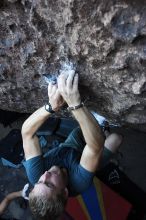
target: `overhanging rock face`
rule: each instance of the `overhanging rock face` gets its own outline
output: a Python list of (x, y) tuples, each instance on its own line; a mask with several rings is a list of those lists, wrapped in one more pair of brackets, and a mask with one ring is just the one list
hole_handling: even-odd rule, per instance
[(108, 118), (112, 122), (120, 124), (128, 124), (146, 131), (146, 7), (144, 1), (136, 1), (90, 0), (67, 0), (32, 0), (1, 0), (0, 3), (0, 101), (0, 109), (22, 112), (31, 112), (43, 104), (47, 99), (47, 85), (42, 74), (57, 74), (62, 62), (72, 62), (76, 66), (76, 70), (80, 76), (80, 88), (83, 99), (86, 100), (91, 109), (96, 111)]

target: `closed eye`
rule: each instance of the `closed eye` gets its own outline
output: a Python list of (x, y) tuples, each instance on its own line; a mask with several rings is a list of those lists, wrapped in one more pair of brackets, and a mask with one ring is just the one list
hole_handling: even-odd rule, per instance
[(48, 187), (52, 189), (56, 188), (55, 187), (54, 184), (40, 181), (36, 184), (41, 184), (39, 183), (44, 184)]

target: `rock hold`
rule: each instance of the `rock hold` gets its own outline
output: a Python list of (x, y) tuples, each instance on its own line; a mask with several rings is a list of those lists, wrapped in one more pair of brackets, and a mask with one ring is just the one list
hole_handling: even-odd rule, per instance
[(0, 101), (1, 109), (22, 112), (31, 112), (42, 105), (47, 99), (47, 84), (42, 74), (56, 74), (60, 69), (62, 62), (69, 61), (76, 64), (76, 70), (80, 76), (80, 89), (82, 97), (86, 100), (91, 110), (98, 112), (114, 123), (134, 126), (142, 130), (146, 131), (145, 113), (146, 111), (146, 6), (137, 0), (131, 1), (124, 3), (119, 0), (114, 1), (110, 0), (95, 1), (95, 0), (88, 1), (70, 0), (71, 1), (59, 0), (55, 1), (49, 0), (36, 0), (32, 1), (28, 0), (1, 0), (0, 7), (0, 93), (1, 97)]

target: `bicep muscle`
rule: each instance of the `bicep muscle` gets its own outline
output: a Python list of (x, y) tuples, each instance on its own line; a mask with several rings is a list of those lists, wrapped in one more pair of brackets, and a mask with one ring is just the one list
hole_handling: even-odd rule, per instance
[(101, 150), (97, 152), (98, 151), (94, 151), (87, 145), (86, 145), (83, 151), (80, 161), (80, 165), (86, 169), (87, 170), (91, 172), (93, 172), (97, 171), (97, 170), (99, 166), (102, 153), (102, 147)]
[(41, 150), (38, 137), (36, 135), (34, 136), (32, 137), (34, 138), (30, 137), (25, 137), (23, 140), (23, 147), (25, 155), (25, 159), (27, 160), (33, 158), (33, 157), (41, 155)]

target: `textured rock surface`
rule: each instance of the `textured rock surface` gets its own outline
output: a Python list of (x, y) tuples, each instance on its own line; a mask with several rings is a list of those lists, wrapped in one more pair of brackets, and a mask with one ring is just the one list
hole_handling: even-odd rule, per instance
[(1, 0), (0, 3), (0, 97), (0, 109), (9, 109), (21, 112), (30, 112), (42, 105), (47, 98), (46, 93), (47, 84), (42, 76), (43, 73), (53, 74), (57, 74), (60, 67), (61, 62), (69, 60), (75, 64), (80, 76), (80, 87), (82, 95), (92, 109), (97, 111), (115, 123), (131, 125), (140, 129), (146, 130), (146, 35), (146, 7), (143, 0), (136, 0), (132, 1), (108, 0), (97, 1), (97, 0), (84, 1), (76, 0), (59, 0), (55, 1), (51, 0)]

